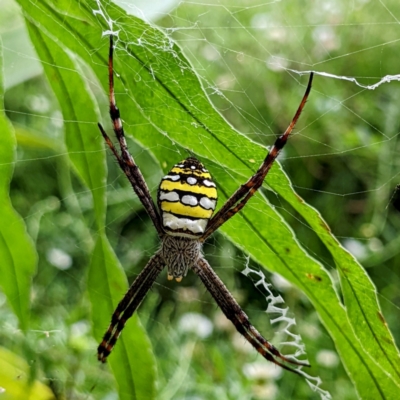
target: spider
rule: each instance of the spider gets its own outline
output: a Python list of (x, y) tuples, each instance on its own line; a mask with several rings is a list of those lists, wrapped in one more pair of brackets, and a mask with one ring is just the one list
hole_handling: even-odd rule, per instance
[(221, 208), (213, 215), (217, 200), (217, 189), (209, 172), (198, 159), (191, 156), (175, 165), (161, 181), (157, 196), (158, 208), (154, 202), (142, 174), (128, 150), (119, 110), (115, 101), (113, 58), (114, 47), (112, 34), (110, 35), (108, 67), (110, 114), (114, 131), (120, 147), (120, 154), (99, 122), (98, 126), (102, 135), (122, 170), (128, 179), (151, 219), (162, 244), (132, 284), (112, 315), (111, 322), (98, 348), (98, 360), (104, 363), (114, 347), (118, 338), (128, 319), (132, 316), (163, 269), (167, 267), (167, 279), (180, 282), (190, 269), (198, 276), (228, 319), (232, 322), (239, 333), (267, 360), (295, 373), (300, 373), (286, 364), (301, 366), (310, 366), (306, 362), (294, 360), (283, 355), (256, 330), (244, 312), (202, 254), (202, 246), (205, 240), (223, 224), (241, 210), (260, 187), (279, 153), (286, 143), (305, 105), (311, 89), (313, 74), (310, 75), (307, 88), (295, 115), (287, 129), (276, 141), (256, 173), (237, 189)]

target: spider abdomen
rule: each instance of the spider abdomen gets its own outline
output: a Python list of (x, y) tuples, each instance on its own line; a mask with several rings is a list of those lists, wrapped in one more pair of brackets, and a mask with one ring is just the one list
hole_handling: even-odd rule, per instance
[(178, 236), (191, 237), (195, 238), (202, 235), (215, 208), (217, 199), (217, 192), (215, 183), (213, 182), (210, 174), (198, 160), (193, 157), (189, 157), (173, 167), (169, 172), (161, 181), (158, 193), (158, 203), (161, 213), (163, 226), (166, 232), (172, 235)]

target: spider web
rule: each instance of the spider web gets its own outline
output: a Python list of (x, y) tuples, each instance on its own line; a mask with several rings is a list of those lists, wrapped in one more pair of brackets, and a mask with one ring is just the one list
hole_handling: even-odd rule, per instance
[[(259, 143), (270, 145), (278, 132), (285, 128), (303, 92), (301, 76), (313, 71), (317, 74), (312, 96), (293, 136), (280, 158), (296, 189), (307, 201), (319, 209), (343, 244), (365, 263), (380, 289), (385, 317), (399, 311), (399, 305), (393, 293), (399, 277), (393, 268), (400, 249), (397, 235), (399, 224), (398, 216), (390, 207), (391, 192), (400, 180), (398, 150), (400, 75), (396, 60), (399, 38), (398, 32), (400, 9), (396, 1), (363, 1), (328, 1), (323, 4), (305, 3), (300, 12), (290, 1), (252, 2), (238, 5), (233, 2), (208, 3), (199, 1), (182, 1), (174, 3), (166, 10), (166, 2), (151, 4), (151, 15), (137, 5), (121, 3), (128, 10), (162, 27), (172, 40), (177, 41), (194, 66), (208, 95), (219, 110), (235, 127)], [(64, 123), (80, 124), (86, 121), (65, 121), (45, 96), (35, 94), (26, 101), (27, 107), (22, 111), (10, 101), (7, 110), (11, 117), (19, 113), (24, 117), (36, 117), (40, 122), (37, 127), (50, 125), (59, 134)], [(309, 239), (313, 232), (289, 205), (272, 193), (265, 193), (277, 209), (290, 220), (302, 245), (328, 268), (332, 268), (331, 275), (336, 279), (331, 258)], [(26, 219), (35, 235), (39, 234), (40, 219), (66, 201), (66, 196), (59, 200), (51, 199), (37, 203)], [(115, 175), (108, 186), (115, 191), (109, 202), (117, 204), (130, 199), (132, 192), (120, 188)], [(152, 254), (157, 245), (151, 245), (141, 253), (137, 248), (130, 250), (123, 263), (129, 265)], [(60, 270), (70, 268), (70, 251), (64, 249), (62, 254), (47, 252), (47, 258), (57, 263)], [(21, 49), (4, 41), (6, 57), (27, 61)], [(38, 163), (50, 157), (62, 158), (64, 153), (58, 152), (55, 156), (41, 155), (25, 158), (22, 152), (16, 166), (32, 161)], [(11, 88), (18, 82), (8, 62), (6, 66), (6, 84)], [(112, 21), (104, 14), (109, 23), (109, 31), (123, 31), (126, 27), (118, 21)], [(260, 277), (267, 301), (279, 299), (268, 290), (270, 286)], [(187, 156), (167, 133), (178, 159)], [(198, 137), (200, 144), (211, 155), (214, 151), (205, 138)], [(150, 172), (150, 187), (156, 189), (159, 176), (156, 172)], [(81, 192), (79, 200), (90, 207), (90, 192)], [(153, 49), (154, 53), (172, 51), (167, 42)], [(315, 180), (308, 180), (300, 175), (299, 169), (305, 169)], [(117, 41), (116, 58), (126, 56)], [(147, 161), (145, 151), (139, 149), (135, 157)], [(217, 237), (210, 247), (217, 249), (224, 240)], [(397, 322), (390, 322), (398, 339), (400, 329)], [(127, 217), (129, 212), (123, 209), (112, 218)], [(136, 203), (131, 203), (133, 212), (143, 219)], [(322, 398), (329, 395), (320, 389), (316, 380), (315, 386)], [(101, 10), (102, 2), (93, 3), (93, 11)], [(288, 329), (287, 333), (297, 345), (297, 337)], [(180, 296), (181, 290), (168, 288), (171, 293)], [(57, 335), (58, 329), (49, 328), (50, 336)], [(237, 176), (229, 175), (234, 183), (241, 184)], [(247, 265), (245, 272), (260, 273)], [(282, 319), (290, 326), (292, 320), (282, 315)], [(129, 240), (123, 239), (125, 248), (131, 245)], [(78, 243), (78, 248), (86, 250), (84, 243)], [(260, 213), (264, 213), (263, 209), (251, 204)], [(54, 248), (62, 248), (62, 244), (53, 243)], [(337, 209), (344, 210), (339, 219)], [(230, 261), (236, 262), (234, 253)]]
[[(267, 314), (279, 315), (279, 317), (270, 320), (272, 325), (281, 322), (287, 324), (283, 329), (283, 333), (291, 339), (285, 342), (281, 342), (280, 345), (287, 345), (296, 349), (295, 353), (291, 357), (296, 360), (300, 361), (297, 357), (306, 354), (300, 335), (293, 334), (290, 328), (296, 324), (295, 319), (286, 317), (288, 310), (275, 306), (284, 303), (283, 297), (274, 295), (270, 288), (273, 285), (266, 283), (264, 274), (260, 271), (249, 268), (249, 259), (248, 258), (246, 268), (241, 272), (247, 277), (250, 273), (258, 275), (259, 280), (253, 284), (261, 291), (263, 291), (268, 303)], [(322, 399), (327, 400), (332, 398), (330, 393), (320, 388), (322, 382), (319, 377), (313, 377), (304, 372), (300, 366), (295, 369), (299, 374), (305, 377), (307, 382), (312, 390), (320, 395)], [(107, 23), (109, 30), (104, 31), (104, 35), (113, 34), (116, 38), (116, 48), (118, 48), (118, 38), (119, 30), (115, 29), (121, 27), (110, 19), (103, 10), (101, 2), (98, 1), (99, 8), (94, 10), (94, 14), (99, 16), (104, 19)], [(193, 319), (193, 328), (190, 328), (191, 324), (185, 329), (192, 329), (196, 330), (200, 337), (199, 329), (202, 325), (194, 315), (190, 314), (185, 319)]]
[[(280, 345), (287, 345), (295, 349), (295, 352), (292, 357), (297, 361), (301, 361), (298, 357), (306, 354), (305, 346), (300, 335), (292, 332), (292, 328), (297, 324), (295, 318), (288, 316), (289, 309), (288, 307), (284, 308), (285, 301), (281, 295), (274, 294), (273, 284), (267, 282), (264, 274), (261, 270), (257, 270), (249, 266), (249, 260), (248, 258), (245, 269), (241, 273), (253, 281), (254, 285), (265, 297), (268, 304), (266, 311), (267, 314), (270, 314), (270, 320), (272, 325), (276, 324), (283, 325), (281, 329), (285, 336), (287, 336), (289, 340), (285, 342), (281, 342)], [(300, 374), (306, 378), (306, 381), (310, 387), (314, 392), (319, 394), (322, 400), (328, 400), (332, 399), (331, 393), (321, 388), (322, 381), (320, 377), (314, 377), (306, 373), (303, 369), (303, 367), (297, 367), (296, 369)]]

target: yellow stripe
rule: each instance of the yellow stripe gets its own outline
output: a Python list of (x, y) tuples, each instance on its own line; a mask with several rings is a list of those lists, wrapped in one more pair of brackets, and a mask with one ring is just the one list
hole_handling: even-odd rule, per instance
[(196, 185), (190, 185), (186, 183), (169, 181), (170, 180), (162, 180), (160, 187), (161, 190), (166, 190), (170, 191), (177, 190), (181, 190), (189, 192), (202, 194), (207, 197), (212, 198), (217, 198), (217, 191), (215, 187), (208, 187)]
[(211, 217), (213, 210), (206, 210), (199, 206), (192, 207), (184, 205), (180, 202), (172, 203), (165, 201), (161, 201), (161, 208), (163, 211), (190, 217), (207, 219)]
[(177, 167), (173, 167), (171, 171), (169, 172), (180, 174), (192, 174), (196, 176), (201, 177), (205, 179), (211, 179), (211, 177), (210, 173), (206, 172), (202, 172), (201, 170), (193, 170), (189, 168), (184, 169), (182, 168)]

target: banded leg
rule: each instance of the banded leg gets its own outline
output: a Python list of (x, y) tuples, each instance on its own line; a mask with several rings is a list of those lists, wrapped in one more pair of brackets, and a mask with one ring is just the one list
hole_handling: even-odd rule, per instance
[(128, 150), (119, 110), (116, 104), (114, 89), (113, 50), (114, 52), (113, 37), (110, 33), (109, 64), (108, 63), (109, 82), (109, 93), (110, 115), (113, 125), (113, 129), (120, 145), (121, 155), (119, 155), (110, 139), (107, 135), (101, 124), (98, 124), (100, 130), (107, 144), (110, 148), (118, 162), (121, 168), (131, 183), (132, 187), (142, 203), (153, 222), (154, 225), (160, 237), (164, 235), (159, 214), (146, 183), (140, 170)]
[(165, 266), (160, 254), (156, 254), (151, 258), (146, 266), (132, 284), (128, 291), (118, 305), (112, 316), (111, 322), (107, 331), (104, 336), (102, 341), (98, 347), (98, 360), (104, 363), (111, 352), (119, 336), (127, 321), (133, 314), (139, 306), (147, 293), (152, 286), (155, 280)]
[(287, 363), (299, 366), (310, 366), (305, 362), (301, 362), (288, 358), (283, 355), (259, 333), (255, 327), (250, 322), (247, 316), (230, 293), (224, 284), (216, 274), (205, 259), (202, 257), (192, 269), (200, 278), (203, 283), (225, 315), (234, 325), (238, 332), (243, 335), (248, 342), (265, 358), (269, 361), (280, 366), (285, 369), (299, 374), (297, 370), (291, 368), (276, 359), (276, 357)]
[(291, 122), (286, 130), (275, 142), (272, 148), (257, 171), (245, 184), (241, 185), (234, 194), (230, 197), (219, 211), (210, 219), (205, 232), (201, 239), (202, 242), (229, 219), (244, 207), (247, 202), (255, 193), (259, 189), (281, 150), (285, 145), (291, 133), (299, 118), (308, 98), (311, 89), (313, 77), (313, 73), (311, 73), (305, 93), (299, 106)]

